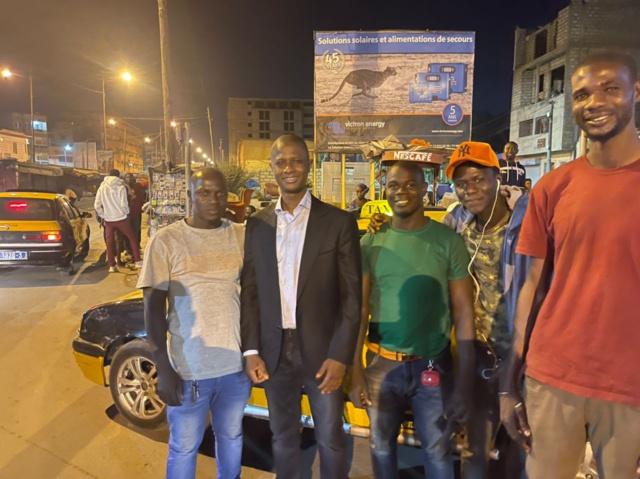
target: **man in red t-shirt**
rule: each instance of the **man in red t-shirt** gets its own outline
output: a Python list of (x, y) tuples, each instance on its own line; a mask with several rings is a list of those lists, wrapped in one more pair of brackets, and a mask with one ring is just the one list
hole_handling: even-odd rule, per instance
[[(501, 389), (501, 417), (511, 436), (528, 450), (527, 471), (529, 479), (574, 478), (587, 441), (591, 443), (601, 479), (635, 478), (640, 454), (640, 264), (640, 203), (636, 197), (640, 186), (640, 143), (635, 126), (635, 104), (640, 101), (640, 83), (635, 62), (629, 55), (616, 52), (603, 52), (590, 55), (579, 64), (572, 77), (572, 107), (575, 121), (590, 140), (589, 153), (542, 177), (533, 189), (516, 251), (532, 258), (529, 274), (518, 300), (512, 356)], [(526, 351), (526, 376), (523, 396), (520, 391), (520, 377)]]

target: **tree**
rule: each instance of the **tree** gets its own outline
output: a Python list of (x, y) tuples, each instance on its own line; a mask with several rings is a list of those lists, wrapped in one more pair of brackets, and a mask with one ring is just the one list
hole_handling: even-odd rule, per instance
[(252, 178), (253, 174), (249, 171), (238, 165), (223, 164), (217, 168), (222, 172), (226, 179), (229, 193), (230, 191), (238, 195), (240, 194), (241, 190), (248, 181)]

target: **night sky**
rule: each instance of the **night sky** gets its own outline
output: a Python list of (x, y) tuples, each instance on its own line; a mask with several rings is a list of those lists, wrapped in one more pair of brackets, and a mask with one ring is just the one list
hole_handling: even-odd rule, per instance
[[(313, 30), (455, 30), (476, 32), (474, 111), (475, 119), (508, 114), (511, 94), (514, 31), (516, 26), (533, 28), (549, 23), (570, 0), (448, 0), (396, 1), (328, 0), (311, 2), (303, 0), (168, 0), (172, 65), (174, 115), (192, 118), (195, 142), (203, 146), (209, 145), (206, 106), (211, 105), (214, 118), (214, 135), (227, 143), (226, 102), (228, 97), (258, 97), (313, 98)], [(8, 66), (16, 72), (33, 72), (35, 109), (54, 120), (68, 112), (88, 111), (101, 114), (101, 95), (88, 90), (100, 90), (101, 70), (111, 71), (107, 84), (108, 115), (136, 119), (146, 134), (157, 131), (162, 114), (157, 1), (151, 0), (1, 0), (0, 67)], [(0, 112), (29, 111), (28, 81), (15, 77), (0, 80)], [(116, 77), (126, 67), (137, 79), (128, 86)]]

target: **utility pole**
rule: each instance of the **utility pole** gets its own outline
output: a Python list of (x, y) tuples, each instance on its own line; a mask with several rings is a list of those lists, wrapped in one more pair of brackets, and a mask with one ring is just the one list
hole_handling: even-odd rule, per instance
[(550, 110), (548, 114), (549, 122), (548, 126), (547, 151), (546, 159), (545, 172), (543, 173), (549, 173), (551, 170), (552, 138), (553, 140), (553, 121), (554, 103), (556, 103), (552, 100), (548, 103), (550, 103)]
[(219, 158), (222, 164), (225, 160), (224, 158), (223, 141), (221, 138), (219, 141), (219, 146), (220, 156)]
[(105, 152), (107, 149), (107, 131), (106, 108), (106, 95), (105, 82), (104, 71), (102, 71), (102, 95), (103, 117), (103, 143), (102, 148)]
[(209, 127), (210, 138), (211, 148), (212, 159), (214, 163), (214, 167), (215, 165), (215, 153), (214, 140), (212, 124), (212, 120), (210, 108), (211, 107), (207, 106), (207, 112)]
[(168, 37), (167, 0), (158, 0), (159, 25), (161, 58), (162, 80), (163, 106), (165, 138), (165, 148), (168, 165), (171, 168), (175, 159), (174, 152), (174, 145), (173, 136), (169, 133), (171, 129), (172, 116), (173, 118), (170, 88), (170, 57)]
[(33, 85), (32, 74), (31, 70), (29, 74), (30, 96), (30, 107), (31, 129), (32, 155), (32, 162), (36, 163), (36, 153), (35, 136), (34, 119), (35, 121), (34, 114), (34, 108)]
[(184, 156), (185, 176), (185, 182), (186, 196), (185, 209), (187, 217), (191, 215), (191, 202), (189, 196), (189, 187), (191, 175), (191, 145), (189, 141), (190, 137), (190, 126), (189, 122), (184, 122), (184, 128), (182, 132), (182, 147)]
[(126, 124), (123, 124), (124, 129), (123, 146), (123, 171), (127, 171), (128, 167), (127, 156), (127, 148), (126, 150), (127, 144), (127, 129)]

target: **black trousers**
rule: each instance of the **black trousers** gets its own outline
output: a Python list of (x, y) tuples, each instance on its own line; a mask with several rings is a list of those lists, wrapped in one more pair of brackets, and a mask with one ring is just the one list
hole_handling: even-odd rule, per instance
[(311, 375), (304, 372), (296, 330), (284, 330), (282, 348), (277, 370), (265, 384), (270, 416), (270, 427), (273, 434), (273, 450), (277, 479), (299, 479), (302, 473), (300, 426), (302, 387), (304, 387), (310, 402), (320, 458), (321, 479), (348, 479), (348, 461), (346, 447), (346, 438), (343, 428), (344, 394), (341, 389), (331, 394), (322, 395), (317, 387), (321, 382), (315, 379), (315, 372)]

